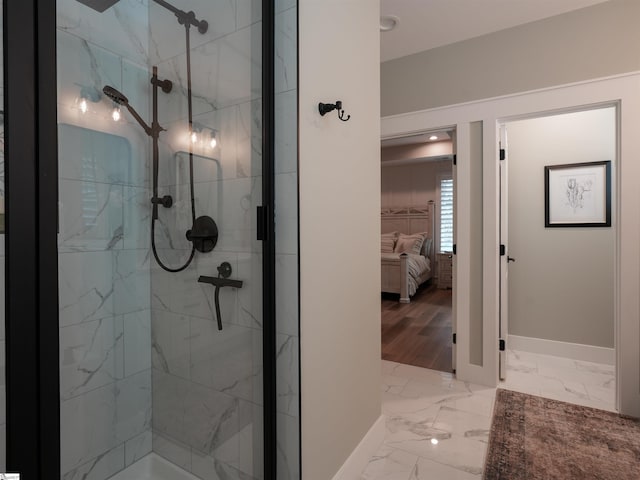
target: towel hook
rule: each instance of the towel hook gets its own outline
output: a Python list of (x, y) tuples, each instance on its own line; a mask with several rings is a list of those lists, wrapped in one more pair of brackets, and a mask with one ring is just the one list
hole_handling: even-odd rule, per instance
[(350, 119), (350, 115), (345, 116), (345, 112), (342, 108), (342, 101), (338, 100), (333, 104), (323, 103), (319, 103), (318, 107), (319, 113), (323, 116), (327, 113), (337, 109), (339, 119), (345, 122)]

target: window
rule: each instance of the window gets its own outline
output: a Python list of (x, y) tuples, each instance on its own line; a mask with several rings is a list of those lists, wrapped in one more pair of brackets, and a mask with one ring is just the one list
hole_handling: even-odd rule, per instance
[(451, 252), (453, 249), (453, 179), (450, 177), (440, 177), (440, 206), (439, 231), (440, 235), (439, 242), (439, 252)]

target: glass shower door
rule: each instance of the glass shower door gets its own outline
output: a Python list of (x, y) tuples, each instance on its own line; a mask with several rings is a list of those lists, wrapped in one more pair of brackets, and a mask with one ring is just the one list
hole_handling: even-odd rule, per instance
[(263, 478), (263, 245), (257, 238), (256, 208), (262, 204), (262, 24), (258, 2), (214, 2), (191, 0), (58, 0), (57, 5), (58, 119), (59, 157), (59, 230), (58, 241), (60, 321), (61, 473), (64, 479), (138, 478), (155, 468), (166, 468), (174, 478)]
[[(6, 472), (6, 398), (5, 367), (6, 363), (5, 358), (5, 303), (4, 299), (5, 295), (5, 210), (4, 206), (5, 202), (4, 148), (4, 88), (3, 81), (4, 74), (0, 79), (0, 243), (0, 358), (0, 472)], [(0, 25), (2, 25), (2, 19), (4, 8), (3, 2), (0, 2)], [(0, 38), (0, 53), (3, 53), (3, 42), (1, 35)], [(1, 61), (0, 66), (4, 71), (4, 61)]]

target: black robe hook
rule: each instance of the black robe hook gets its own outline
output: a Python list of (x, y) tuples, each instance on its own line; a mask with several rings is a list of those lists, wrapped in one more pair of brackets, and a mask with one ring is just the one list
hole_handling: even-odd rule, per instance
[(328, 113), (334, 110), (338, 110), (338, 118), (345, 122), (350, 119), (350, 115), (345, 116), (345, 112), (342, 108), (342, 101), (337, 100), (335, 104), (331, 104), (319, 103), (318, 107), (319, 113), (323, 116)]

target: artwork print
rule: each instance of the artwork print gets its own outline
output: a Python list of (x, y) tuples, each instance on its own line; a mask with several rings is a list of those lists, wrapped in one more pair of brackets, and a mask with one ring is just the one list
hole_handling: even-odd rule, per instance
[(576, 227), (611, 226), (611, 197), (610, 193), (611, 173), (611, 161), (598, 162), (545, 166), (545, 227)]

